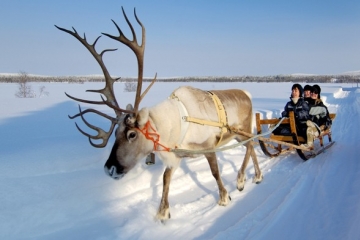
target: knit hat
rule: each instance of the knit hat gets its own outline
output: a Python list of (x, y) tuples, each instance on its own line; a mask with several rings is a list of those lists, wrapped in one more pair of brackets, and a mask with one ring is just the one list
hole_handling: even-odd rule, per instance
[(298, 89), (300, 93), (300, 97), (304, 96), (303, 95), (303, 89), (301, 85), (297, 83), (293, 85), (291, 89), (292, 90), (296, 88)]
[(311, 87), (313, 86), (307, 85), (304, 86), (304, 91), (312, 91), (313, 88)]
[(312, 92), (314, 92), (318, 94), (318, 99), (320, 99), (320, 97), (321, 89), (319, 85), (316, 84), (312, 86)]

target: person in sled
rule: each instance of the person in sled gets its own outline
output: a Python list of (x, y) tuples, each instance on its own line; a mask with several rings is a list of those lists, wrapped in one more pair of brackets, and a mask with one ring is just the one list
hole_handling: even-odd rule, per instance
[(311, 102), (311, 96), (312, 86), (308, 85), (305, 85), (304, 88), (304, 100), (308, 102), (308, 105), (310, 100)]
[(320, 132), (327, 129), (331, 127), (332, 121), (330, 117), (329, 112), (327, 108), (322, 101), (320, 97), (320, 95), (321, 89), (319, 85), (316, 85), (312, 86), (311, 94), (311, 98), (309, 101), (308, 99), (310, 108), (309, 113), (310, 119), (306, 122), (307, 124), (307, 128), (306, 132), (307, 138), (307, 143), (302, 145), (305, 147), (309, 148), (313, 148), (314, 143), (314, 139), (319, 136)]
[[(309, 112), (309, 107), (308, 103), (304, 100), (303, 95), (303, 89), (301, 85), (296, 83), (292, 86), (291, 91), (292, 89), (290, 100), (291, 101), (287, 102), (282, 113), (282, 117), (289, 117), (289, 112), (292, 111), (294, 112), (296, 126), (298, 135), (305, 137), (306, 135), (306, 130), (307, 128), (306, 121), (310, 119)], [(291, 135), (290, 125), (281, 125), (272, 132), (276, 135)]]

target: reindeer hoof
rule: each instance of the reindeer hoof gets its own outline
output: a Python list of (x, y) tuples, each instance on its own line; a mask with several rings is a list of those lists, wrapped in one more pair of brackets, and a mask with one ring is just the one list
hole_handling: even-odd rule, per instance
[(223, 206), (227, 206), (231, 200), (231, 198), (226, 192), (226, 196), (223, 197), (225, 198), (221, 198), (218, 202), (218, 205)]
[(240, 191), (243, 191), (244, 190), (244, 186), (236, 188)]
[(171, 217), (169, 209), (168, 209), (164, 212), (162, 213), (164, 214), (157, 213), (159, 214), (157, 214), (155, 219), (160, 220), (161, 223), (165, 225), (167, 220), (169, 220)]
[(237, 188), (239, 191), (243, 191), (244, 189), (244, 187), (246, 180), (245, 178), (244, 181), (238, 181)]
[(160, 222), (164, 225), (166, 225), (167, 222), (171, 217), (169, 213), (168, 219), (161, 219)]
[(253, 180), (254, 183), (259, 184), (261, 183), (263, 179), (263, 175), (259, 176), (261, 177), (254, 177)]

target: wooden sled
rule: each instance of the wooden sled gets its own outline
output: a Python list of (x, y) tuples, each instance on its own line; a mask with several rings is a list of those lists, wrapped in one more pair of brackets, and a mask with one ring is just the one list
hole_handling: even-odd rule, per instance
[[(289, 118), (283, 120), (280, 124), (286, 124), (290, 125), (291, 135), (287, 136), (270, 134), (269, 138), (259, 138), (259, 144), (261, 148), (265, 155), (271, 157), (275, 157), (288, 152), (296, 150), (299, 156), (305, 161), (311, 158), (316, 156), (332, 146), (335, 142), (332, 141), (331, 132), (331, 128), (321, 131), (320, 135), (315, 139), (314, 144), (315, 148), (311, 150), (300, 145), (306, 143), (306, 139), (302, 136), (298, 136), (296, 128), (295, 121), (294, 112), (289, 112)], [(260, 119), (260, 113), (256, 113), (256, 122), (257, 134), (261, 134), (263, 126), (264, 124), (268, 129), (269, 126), (278, 124), (282, 119)], [(330, 117), (333, 121), (337, 114), (332, 113), (331, 112)], [(326, 135), (328, 139), (328, 143), (324, 144), (324, 138)]]

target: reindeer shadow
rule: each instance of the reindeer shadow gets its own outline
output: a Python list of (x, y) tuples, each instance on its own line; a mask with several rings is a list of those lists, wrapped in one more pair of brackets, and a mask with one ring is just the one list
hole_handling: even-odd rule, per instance
[[(12, 167), (18, 166), (22, 168), (26, 168), (30, 165), (32, 170), (41, 171), (36, 169), (48, 170), (55, 171), (56, 166), (65, 166), (66, 164), (77, 165), (85, 164), (88, 159), (85, 157), (80, 157), (85, 151), (86, 155), (100, 155), (99, 150), (91, 147), (85, 137), (77, 131), (73, 120), (68, 119), (68, 112), (76, 113), (78, 111), (76, 104), (66, 101), (38, 111), (32, 111), (25, 115), (6, 119), (0, 124), (0, 130), (1, 134), (5, 140), (1, 141), (0, 155), (1, 161), (4, 164), (0, 172), (13, 171)], [(106, 122), (99, 120), (96, 124), (106, 129)], [(82, 120), (76, 120), (77, 123)], [(29, 170), (25, 171), (31, 174)]]
[[(184, 158), (181, 163), (180, 166), (180, 167), (185, 173), (189, 173), (189, 175), (193, 181), (197, 186), (198, 187), (204, 191), (205, 193), (214, 195), (215, 199), (217, 196), (217, 192), (214, 192), (214, 189), (210, 189), (205, 186), (204, 185), (202, 182), (200, 182), (195, 172), (190, 168), (188, 163), (187, 162), (188, 158)], [(203, 164), (206, 164), (206, 166), (208, 169), (210, 175), (212, 176), (209, 164), (207, 160), (203, 154), (200, 158), (200, 156), (192, 159), (198, 161), (203, 161)], [(215, 183), (215, 178), (214, 181)]]
[(44, 110), (31, 112), (25, 116), (13, 117), (5, 120), (4, 123), (0, 124), (0, 130), (1, 134), (7, 141), (2, 141), (1, 154), (10, 154), (15, 151), (20, 152), (26, 152), (40, 146), (45, 147), (52, 144), (49, 138), (64, 137), (64, 136), (69, 137), (70, 142), (75, 135), (73, 130), (74, 126), (72, 122), (67, 120), (68, 110), (74, 107), (74, 104), (69, 102), (65, 102), (56, 105)]

